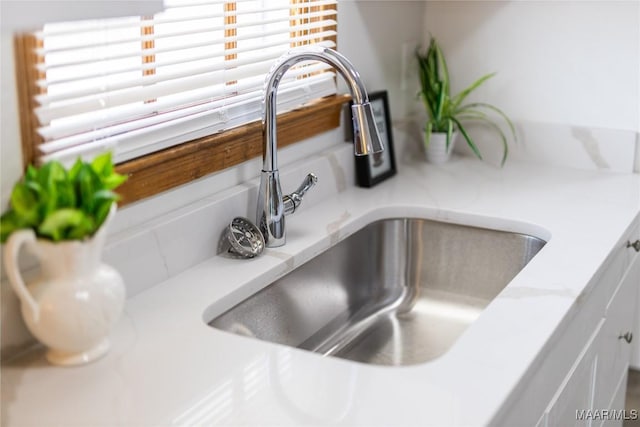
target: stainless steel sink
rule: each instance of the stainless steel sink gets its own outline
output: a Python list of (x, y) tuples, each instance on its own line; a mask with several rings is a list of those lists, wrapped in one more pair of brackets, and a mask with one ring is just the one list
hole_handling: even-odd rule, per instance
[(218, 329), (336, 357), (379, 365), (408, 365), (429, 361), (445, 353), (482, 311), (547, 242), (532, 236), (417, 219), (389, 219), (371, 224), (212, 320), (209, 325)]

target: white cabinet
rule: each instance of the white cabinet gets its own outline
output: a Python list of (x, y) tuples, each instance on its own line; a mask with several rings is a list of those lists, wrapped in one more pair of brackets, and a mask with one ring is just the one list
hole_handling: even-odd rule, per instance
[(636, 256), (634, 261), (619, 284), (607, 306), (605, 316), (598, 325), (591, 338), (584, 348), (547, 408), (547, 426), (620, 426), (624, 415), (624, 391), (626, 387), (626, 379), (631, 353), (631, 343), (638, 332), (635, 328), (635, 316), (637, 289), (640, 284), (640, 258)]
[(640, 339), (636, 326), (635, 315), (637, 296), (637, 289), (640, 284), (640, 258), (636, 257), (634, 262), (627, 272), (609, 305), (605, 316), (606, 320), (602, 336), (598, 358), (598, 366), (595, 385), (594, 409), (624, 409), (624, 401), (621, 407), (610, 408), (609, 404), (616, 391), (619, 381), (627, 372), (631, 355), (633, 340)]
[[(640, 370), (640, 336), (633, 340), (632, 347), (632, 352), (630, 364), (632, 368)], [(628, 244), (634, 243), (638, 240), (640, 240), (640, 224), (638, 224), (635, 231), (631, 235)], [(636, 329), (640, 331), (640, 315), (636, 310)], [(638, 307), (640, 310), (640, 290), (637, 295)], [(626, 255), (631, 257), (634, 255), (634, 251), (629, 250)]]
[(493, 425), (531, 425), (553, 427), (578, 426), (593, 427), (622, 425), (627, 375), (633, 344), (640, 339), (640, 331), (637, 327), (636, 315), (640, 277), (640, 257), (634, 249), (626, 247), (627, 241), (636, 241), (639, 228), (636, 223), (619, 243), (594, 279), (583, 300), (567, 317), (564, 329), (551, 339), (547, 348), (507, 401), (503, 413), (494, 420)]
[(635, 318), (637, 295), (637, 289), (640, 284), (640, 257), (636, 256), (630, 259), (631, 264), (616, 289), (606, 308), (605, 317), (601, 320), (592, 337), (583, 350), (547, 409), (547, 426), (621, 426), (624, 415), (624, 391), (626, 387), (626, 378), (631, 354), (633, 338), (638, 339)]
[[(611, 401), (608, 406), (609, 410), (615, 410), (619, 411), (624, 407), (625, 403), (627, 380), (627, 372), (626, 370), (620, 379), (617, 386), (616, 391)], [(597, 427), (597, 426), (604, 427), (619, 427), (620, 425), (621, 417), (629, 417), (630, 420), (632, 416), (632, 412), (623, 413), (617, 412), (616, 416), (612, 416), (605, 419), (598, 423), (598, 419), (592, 422), (592, 426)], [(635, 408), (630, 408), (630, 410), (637, 409)]]
[(604, 322), (604, 318), (598, 325), (589, 342), (583, 351), (551, 401), (547, 410), (547, 426), (589, 426), (589, 420), (585, 417), (578, 417), (575, 410), (591, 408), (593, 399), (594, 390), (592, 386), (595, 376), (597, 356)]

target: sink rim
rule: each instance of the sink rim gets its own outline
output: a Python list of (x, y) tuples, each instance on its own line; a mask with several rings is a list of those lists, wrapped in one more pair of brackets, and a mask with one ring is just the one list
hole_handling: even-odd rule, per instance
[[(485, 223), (486, 217), (470, 216), (466, 219), (474, 219), (474, 221), (450, 221), (423, 215), (382, 215), (377, 218), (372, 218), (367, 222), (361, 221), (360, 226), (353, 228), (349, 233), (341, 232), (339, 240), (333, 238), (329, 245), (307, 257), (296, 265), (290, 262), (286, 263), (285, 269), (277, 274), (274, 278), (266, 280), (259, 280), (260, 276), (254, 279), (260, 284), (245, 296), (239, 296), (229, 299), (225, 305), (219, 300), (209, 305), (203, 313), (203, 319), (208, 330), (217, 329), (225, 335), (235, 335), (241, 338), (250, 338), (255, 341), (303, 350), (307, 352), (312, 352), (307, 349), (286, 344), (282, 344), (262, 338), (222, 329), (208, 324), (235, 307), (294, 271), (300, 268), (305, 264), (342, 242), (351, 236), (376, 223), (392, 220), (410, 220), (425, 221), (438, 224), (446, 224), (491, 231), (501, 232), (535, 239), (544, 242), (542, 246), (515, 275), (487, 304), (480, 313), (476, 321), (470, 323), (457, 338), (449, 348), (435, 358), (419, 362), (390, 366), (394, 368), (412, 366), (416, 364), (429, 363), (447, 354), (456, 344), (488, 310), (495, 300), (499, 299), (501, 294), (515, 282), (531, 264), (534, 258), (538, 257), (551, 238), (544, 239), (538, 236), (545, 233), (549, 238), (551, 234), (546, 230), (529, 223), (509, 220), (491, 224), (488, 228)], [(328, 355), (313, 351), (316, 356), (325, 357)], [(345, 227), (337, 230), (334, 235), (343, 231)], [(355, 361), (370, 366), (371, 363)], [(238, 292), (231, 292), (228, 296), (232, 296)], [(533, 228), (536, 234), (530, 233)]]
[[(303, 265), (371, 224), (380, 221), (396, 219), (416, 219), (531, 236), (546, 242), (543, 247), (530, 261), (504, 288), (494, 300), (496, 300), (522, 276), (524, 271), (537, 266), (552, 241), (552, 232), (539, 224), (506, 218), (501, 218), (455, 211), (447, 211), (410, 205), (393, 205), (395, 206), (379, 207), (358, 217), (347, 217), (337, 228), (321, 233), (311, 227), (311, 231), (321, 235), (313, 243), (301, 248), (289, 241), (283, 248), (266, 248), (261, 257), (245, 260), (227, 260), (231, 262), (248, 263), (272, 261), (270, 268), (244, 281), (228, 293), (212, 302), (208, 302), (201, 312), (201, 320), (206, 328), (213, 329), (208, 324), (216, 318), (237, 305)], [(309, 229), (304, 222), (306, 212), (300, 212), (300, 215), (291, 217), (294, 221), (288, 225), (290, 238)], [(298, 249), (287, 257), (282, 256), (286, 249), (294, 247)], [(493, 300), (482, 313), (487, 311), (492, 304)], [(218, 253), (217, 258), (223, 258)]]

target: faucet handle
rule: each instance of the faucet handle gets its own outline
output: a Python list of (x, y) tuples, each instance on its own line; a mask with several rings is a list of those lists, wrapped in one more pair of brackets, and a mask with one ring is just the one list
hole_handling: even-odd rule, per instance
[(305, 178), (299, 187), (295, 192), (290, 195), (292, 196), (297, 195), (301, 200), (309, 189), (315, 186), (318, 180), (317, 176), (313, 173), (309, 173)]
[(305, 178), (302, 183), (297, 190), (290, 194), (283, 197), (284, 206), (285, 210), (285, 215), (291, 214), (295, 212), (295, 211), (302, 202), (304, 195), (316, 184), (318, 179), (316, 175), (310, 172)]

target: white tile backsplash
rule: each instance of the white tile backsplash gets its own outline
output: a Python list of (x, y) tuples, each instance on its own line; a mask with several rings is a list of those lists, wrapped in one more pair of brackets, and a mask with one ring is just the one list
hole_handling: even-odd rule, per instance
[[(518, 140), (514, 142), (509, 137), (509, 159), (518, 159), (526, 161), (586, 170), (598, 170), (623, 173), (630, 173), (637, 169), (635, 157), (638, 133), (631, 130), (593, 128), (563, 124), (530, 122), (524, 121), (515, 124)], [(467, 129), (479, 148), (486, 161), (497, 166), (500, 162), (502, 155), (502, 144), (497, 134), (491, 129), (476, 125), (469, 125)], [(456, 151), (465, 155), (473, 155), (463, 138), (459, 135), (456, 147)], [(510, 135), (505, 128), (505, 135)]]
[(237, 193), (218, 200), (212, 199), (210, 203), (159, 226), (155, 231), (165, 259), (167, 264), (167, 268), (170, 276), (177, 274), (194, 265), (216, 255), (219, 238), (223, 229), (235, 216), (242, 216), (247, 217), (247, 202), (249, 190), (241, 187)]
[(636, 139), (636, 132), (628, 130), (589, 128), (582, 126), (571, 126), (560, 124), (547, 124), (524, 122), (520, 126), (522, 137), (521, 144), (517, 145), (514, 151), (514, 156), (521, 158), (528, 158), (542, 163), (588, 170), (604, 170), (615, 172), (628, 173), (634, 171), (634, 158)]
[(159, 242), (155, 232), (151, 231), (143, 232), (117, 239), (112, 243), (107, 244), (103, 257), (104, 262), (118, 269), (124, 280), (127, 291), (127, 297), (131, 297), (170, 277), (166, 261), (161, 250)]

